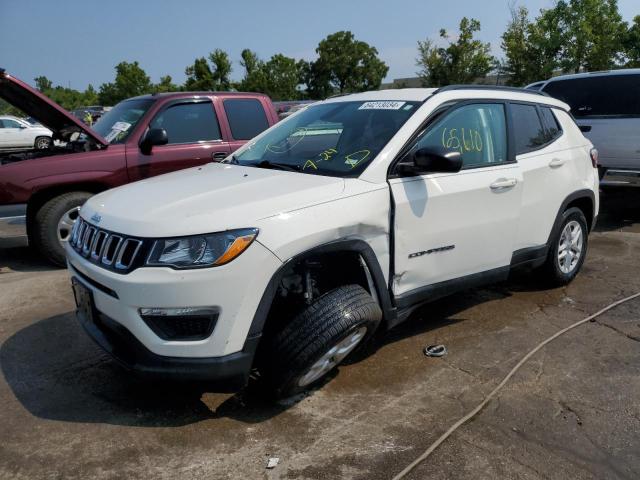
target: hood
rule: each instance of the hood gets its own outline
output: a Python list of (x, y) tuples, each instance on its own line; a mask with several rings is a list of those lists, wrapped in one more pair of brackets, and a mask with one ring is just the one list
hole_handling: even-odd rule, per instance
[(109, 190), (93, 197), (86, 203), (81, 212), (82, 217), (90, 222), (108, 230), (128, 235), (142, 237), (169, 237), (208, 233), (230, 229), (256, 227), (255, 223), (261, 219), (335, 199), (344, 191), (344, 180), (340, 178), (216, 163), (205, 165), (152, 178)]
[(105, 146), (109, 144), (105, 139), (60, 106), (35, 89), (0, 69), (0, 97), (29, 116), (34, 118), (54, 132), (60, 140), (68, 141), (73, 133), (79, 132), (84, 133), (98, 143)]

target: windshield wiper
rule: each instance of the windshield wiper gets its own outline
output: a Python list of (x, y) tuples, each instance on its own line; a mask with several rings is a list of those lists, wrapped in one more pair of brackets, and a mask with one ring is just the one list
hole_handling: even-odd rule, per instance
[(281, 170), (290, 171), (300, 171), (301, 169), (299, 165), (292, 165), (284, 163), (274, 162), (268, 160), (264, 160), (254, 165), (259, 168), (277, 169)]

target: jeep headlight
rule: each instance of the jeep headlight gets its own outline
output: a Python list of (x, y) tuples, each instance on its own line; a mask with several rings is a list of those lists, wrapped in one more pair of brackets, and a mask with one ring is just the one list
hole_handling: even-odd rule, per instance
[(258, 233), (257, 229), (252, 228), (248, 229), (241, 229), (209, 234), (156, 240), (147, 259), (146, 265), (153, 266), (168, 266), (180, 269), (211, 267), (225, 264), (233, 260), (246, 250), (256, 237)]

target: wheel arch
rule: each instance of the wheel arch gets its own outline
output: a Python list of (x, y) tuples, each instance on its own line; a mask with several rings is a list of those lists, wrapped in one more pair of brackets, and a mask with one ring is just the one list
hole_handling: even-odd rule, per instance
[[(353, 261), (357, 261), (361, 258), (364, 263), (360, 267), (371, 281), (371, 288), (367, 285), (362, 285), (368, 290), (375, 289), (374, 296), (377, 300), (383, 313), (383, 324), (389, 324), (396, 317), (396, 312), (382, 269), (372, 248), (366, 241), (359, 239), (343, 239), (320, 245), (296, 255), (285, 262), (272, 276), (262, 296), (251, 323), (247, 337), (247, 341), (260, 336), (265, 326), (281, 280), (294, 266), (310, 258), (326, 258), (338, 255), (351, 255)], [(351, 269), (356, 264), (352, 263), (348, 265), (340, 265)]]
[(108, 189), (110, 186), (97, 182), (82, 182), (76, 183), (58, 185), (54, 185), (40, 189), (33, 193), (27, 202), (27, 210), (26, 214), (27, 230), (29, 236), (31, 227), (36, 214), (45, 203), (61, 194), (78, 191), (87, 192), (95, 194)]
[(565, 198), (560, 207), (547, 241), (547, 245), (551, 245), (551, 241), (558, 233), (561, 226), (563, 213), (569, 208), (576, 207), (583, 211), (584, 214), (587, 221), (588, 230), (591, 231), (595, 225), (595, 195), (593, 191), (588, 189), (584, 189), (572, 193)]

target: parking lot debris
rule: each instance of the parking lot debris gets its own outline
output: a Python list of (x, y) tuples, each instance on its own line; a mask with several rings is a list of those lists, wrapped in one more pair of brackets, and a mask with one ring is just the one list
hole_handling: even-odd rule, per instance
[(445, 346), (440, 344), (441, 345), (430, 345), (424, 348), (424, 354), (428, 357), (441, 357), (447, 354), (447, 350)]
[(272, 469), (276, 467), (278, 464), (280, 459), (278, 458), (280, 457), (270, 457), (268, 460), (266, 468), (268, 469)]

